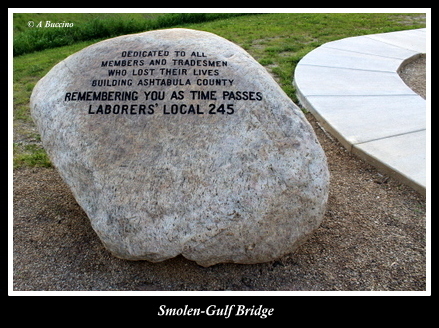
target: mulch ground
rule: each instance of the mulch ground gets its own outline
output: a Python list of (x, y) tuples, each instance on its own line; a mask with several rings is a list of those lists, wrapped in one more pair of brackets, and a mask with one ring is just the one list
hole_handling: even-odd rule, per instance
[(293, 253), (271, 262), (253, 265), (219, 264), (208, 268), (204, 268), (180, 256), (160, 263), (152, 263), (145, 261), (126, 261), (113, 257), (102, 245), (91, 227), (87, 217), (55, 170), (44, 168), (22, 168), (14, 171), (14, 207), (13, 290), (20, 291), (220, 291), (420, 291), (426, 290), (426, 205), (423, 197), (408, 187), (383, 174), (348, 152), (320, 128), (311, 114), (307, 114), (327, 155), (331, 177), (330, 193), (327, 210), (323, 222), (311, 238)]
[[(205, 268), (180, 256), (160, 263), (121, 260), (112, 256), (102, 245), (92, 228), (86, 215), (76, 202), (71, 193), (56, 171), (51, 168), (21, 168), (13, 171), (13, 291), (422, 291), (426, 290), (426, 201), (421, 195), (390, 177), (380, 173), (373, 167), (348, 152), (318, 124), (311, 114), (307, 115), (327, 156), (331, 178), (330, 191), (327, 209), (323, 222), (310, 239), (294, 252), (272, 262), (251, 265), (221, 264)], [(414, 90), (425, 98), (425, 55), (401, 69), (401, 77)]]

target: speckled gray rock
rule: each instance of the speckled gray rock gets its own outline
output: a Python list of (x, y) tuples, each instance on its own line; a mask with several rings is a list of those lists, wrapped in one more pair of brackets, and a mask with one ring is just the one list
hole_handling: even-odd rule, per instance
[(255, 263), (273, 260), (292, 251), (318, 227), (323, 217), (328, 194), (329, 177), (325, 155), (311, 127), (300, 110), (285, 94), (262, 66), (240, 47), (212, 33), (185, 29), (168, 29), (123, 36), (103, 41), (86, 48), (56, 65), (35, 87), (31, 97), (31, 113), (40, 131), (43, 144), (55, 166), (88, 216), (94, 229), (107, 249), (120, 259), (162, 261), (180, 254), (204, 266), (225, 262)]

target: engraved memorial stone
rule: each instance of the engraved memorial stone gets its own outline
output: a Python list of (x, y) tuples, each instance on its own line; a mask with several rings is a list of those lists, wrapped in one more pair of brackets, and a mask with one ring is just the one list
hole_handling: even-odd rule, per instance
[(327, 200), (329, 177), (325, 155), (310, 125), (299, 108), (290, 100), (264, 68), (240, 47), (214, 34), (186, 29), (169, 29), (122, 36), (102, 41), (75, 53), (58, 64), (35, 86), (31, 99), (32, 116), (38, 126), (43, 144), (56, 168), (89, 218), (92, 226), (107, 249), (120, 259), (161, 261), (181, 255), (204, 266), (227, 262), (254, 263), (269, 261), (291, 252), (317, 228), (322, 220)]

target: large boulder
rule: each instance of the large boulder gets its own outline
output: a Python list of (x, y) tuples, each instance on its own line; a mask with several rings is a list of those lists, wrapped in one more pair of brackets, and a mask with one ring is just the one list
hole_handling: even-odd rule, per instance
[(290, 100), (264, 68), (239, 46), (214, 34), (188, 29), (169, 29), (122, 36), (102, 41), (75, 53), (58, 64), (35, 86), (31, 98), (31, 113), (41, 135), (42, 143), (54, 165), (88, 216), (94, 229), (107, 249), (120, 259), (162, 261), (181, 254), (203, 266), (224, 262), (255, 263), (273, 260), (291, 252), (317, 228), (322, 220), (328, 195), (329, 177), (325, 155), (310, 125), (299, 108)]

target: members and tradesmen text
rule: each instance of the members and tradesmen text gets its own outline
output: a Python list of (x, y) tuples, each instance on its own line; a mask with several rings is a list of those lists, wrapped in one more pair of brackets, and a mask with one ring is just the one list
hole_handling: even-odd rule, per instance
[(221, 306), (213, 305), (209, 305), (204, 308), (194, 307), (187, 305), (180, 307), (169, 307), (165, 305), (160, 305), (158, 309), (157, 315), (160, 316), (182, 317), (187, 316), (212, 316), (228, 318), (233, 317), (258, 317), (262, 319), (266, 319), (274, 314), (274, 308), (265, 307), (262, 305), (251, 305), (253, 306), (234, 304)]

